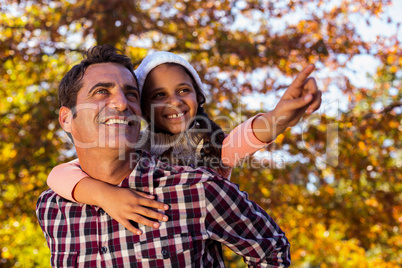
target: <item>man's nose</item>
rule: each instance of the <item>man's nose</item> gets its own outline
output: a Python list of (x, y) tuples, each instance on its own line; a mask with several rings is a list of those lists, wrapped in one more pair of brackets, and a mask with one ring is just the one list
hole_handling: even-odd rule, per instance
[(109, 105), (110, 109), (115, 109), (121, 111), (123, 111), (127, 109), (127, 99), (125, 94), (122, 90), (118, 90), (120, 91), (114, 93), (111, 97), (111, 99)]

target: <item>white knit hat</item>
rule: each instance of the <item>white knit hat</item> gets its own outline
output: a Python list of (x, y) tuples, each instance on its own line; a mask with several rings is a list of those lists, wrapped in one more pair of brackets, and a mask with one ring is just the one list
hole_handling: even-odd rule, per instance
[(198, 86), (203, 92), (203, 85), (199, 76), (195, 69), (183, 58), (173, 53), (169, 52), (160, 51), (149, 55), (144, 58), (141, 63), (135, 71), (138, 80), (138, 84), (140, 95), (142, 92), (143, 88), (147, 75), (156, 67), (162, 64), (167, 63), (175, 63), (180, 65), (186, 68), (190, 72)]

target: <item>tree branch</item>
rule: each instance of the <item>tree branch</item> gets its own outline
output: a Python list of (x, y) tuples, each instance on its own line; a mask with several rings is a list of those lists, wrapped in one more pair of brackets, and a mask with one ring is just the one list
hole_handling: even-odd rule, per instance
[(397, 107), (401, 107), (402, 105), (402, 101), (396, 101), (385, 107), (384, 108), (383, 110), (377, 113), (369, 113), (364, 116), (363, 119), (368, 119), (378, 114), (387, 114), (393, 110), (393, 109)]

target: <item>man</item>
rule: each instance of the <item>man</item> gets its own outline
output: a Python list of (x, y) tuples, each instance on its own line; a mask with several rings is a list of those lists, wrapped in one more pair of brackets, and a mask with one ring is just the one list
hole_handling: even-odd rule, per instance
[(117, 53), (115, 49), (109, 46), (96, 46), (88, 51), (84, 60), (69, 71), (60, 85), (59, 94), (61, 105), (59, 120), (64, 130), (71, 134), (82, 169), (90, 176), (120, 187), (127, 187), (157, 196), (157, 200), (171, 206), (166, 212), (169, 220), (161, 222), (158, 229), (139, 224), (142, 234), (136, 236), (114, 220), (99, 207), (69, 202), (50, 190), (45, 191), (38, 200), (36, 212), (51, 251), (51, 265), (57, 267), (224, 267), (221, 244), (225, 244), (235, 252), (243, 257), (247, 264), (258, 267), (285, 267), (290, 265), (289, 243), (283, 232), (264, 210), (249, 200), (246, 193), (239, 191), (238, 187), (210, 170), (168, 165), (151, 157), (148, 153), (131, 149), (138, 139), (139, 133), (140, 100), (136, 81), (129, 58)]

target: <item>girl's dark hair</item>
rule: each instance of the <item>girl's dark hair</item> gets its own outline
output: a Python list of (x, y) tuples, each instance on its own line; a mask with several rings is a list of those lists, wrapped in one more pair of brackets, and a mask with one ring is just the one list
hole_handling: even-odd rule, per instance
[(224, 167), (221, 156), (222, 154), (222, 143), (225, 138), (225, 134), (219, 125), (218, 125), (212, 120), (208, 116), (204, 111), (203, 107), (199, 106), (197, 112), (196, 121), (200, 126), (200, 130), (202, 130), (203, 136), (203, 146), (200, 152), (201, 158), (197, 164), (197, 166), (205, 166), (210, 167), (216, 170), (225, 168)]

